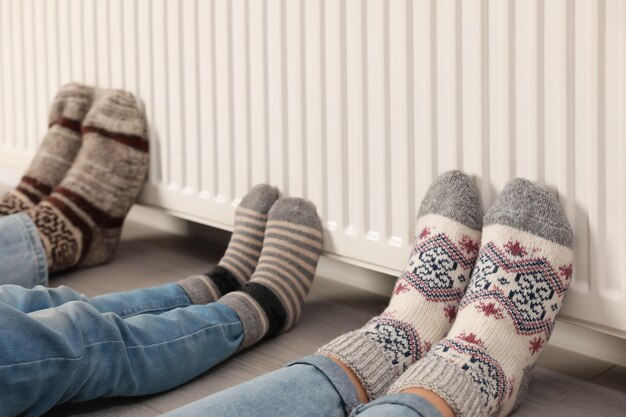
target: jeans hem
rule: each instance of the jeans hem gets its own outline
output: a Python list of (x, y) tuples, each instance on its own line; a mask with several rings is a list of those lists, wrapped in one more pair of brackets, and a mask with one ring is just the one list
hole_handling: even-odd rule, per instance
[(30, 217), (25, 213), (20, 213), (15, 216), (20, 222), (25, 232), (24, 235), (28, 237), (28, 245), (30, 250), (33, 255), (33, 259), (35, 264), (36, 274), (35, 281), (31, 287), (39, 285), (48, 286), (48, 271), (47, 260), (43, 244), (40, 238), (35, 225)]
[(348, 376), (340, 366), (326, 356), (318, 354), (307, 356), (291, 362), (285, 365), (286, 367), (298, 364), (306, 364), (314, 367), (326, 376), (337, 392), (343, 401), (346, 414), (348, 414), (358, 406), (362, 404), (359, 399), (356, 389)]

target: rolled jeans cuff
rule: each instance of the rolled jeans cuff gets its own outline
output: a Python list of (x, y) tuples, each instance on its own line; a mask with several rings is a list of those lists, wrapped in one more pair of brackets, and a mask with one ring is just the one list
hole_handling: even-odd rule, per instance
[(329, 358), (323, 355), (317, 354), (307, 356), (290, 362), (284, 366), (288, 367), (297, 364), (306, 364), (314, 367), (327, 377), (341, 398), (344, 404), (346, 415), (350, 414), (352, 410), (361, 405), (356, 388), (353, 383), (343, 369), (337, 364)]

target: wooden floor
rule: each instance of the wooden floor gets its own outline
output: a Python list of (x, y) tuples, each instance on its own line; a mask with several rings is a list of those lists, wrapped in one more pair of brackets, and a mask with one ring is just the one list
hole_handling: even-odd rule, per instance
[[(386, 298), (323, 279), (318, 277), (307, 301), (301, 320), (297, 327), (288, 333), (262, 343), (235, 356), (187, 384), (169, 392), (149, 397), (128, 399), (106, 399), (83, 404), (59, 406), (48, 413), (46, 417), (59, 416), (155, 416), (280, 367), (288, 361), (314, 352), (318, 346), (343, 333), (360, 326), (386, 305)], [(182, 278), (193, 273), (204, 272), (216, 263), (224, 249), (202, 241), (180, 237), (128, 222), (115, 261), (105, 266), (65, 274), (52, 279), (51, 286), (68, 285), (91, 296), (104, 293), (162, 284)], [(542, 356), (527, 399), (515, 416), (609, 417), (626, 416), (626, 368), (548, 346)]]

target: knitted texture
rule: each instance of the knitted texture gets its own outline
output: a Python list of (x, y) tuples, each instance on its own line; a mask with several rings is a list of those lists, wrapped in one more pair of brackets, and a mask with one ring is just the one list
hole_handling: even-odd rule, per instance
[(265, 184), (259, 184), (252, 188), (243, 199), (236, 210), (234, 229), (225, 254), (214, 269), (202, 275), (194, 275), (177, 282), (186, 292), (194, 304), (205, 304), (216, 300), (227, 293), (240, 289), (250, 278), (258, 263), (261, 252), (267, 221), (267, 216), (270, 209), (279, 196), (278, 189)]
[(94, 88), (73, 83), (61, 87), (54, 100), (49, 112), (49, 129), (41, 142), (35, 155), (17, 187), (0, 198), (0, 216), (12, 214), (30, 209), (51, 193), (53, 188), (57, 186), (62, 180), (71, 166), (81, 146), (82, 142), (80, 131), (83, 120), (92, 103), (94, 95)]
[(64, 270), (74, 266), (90, 266), (108, 261), (113, 255), (118, 243), (124, 219), (140, 190), (148, 170), (148, 147), (145, 118), (138, 109), (136, 100), (132, 94), (117, 90), (102, 90), (97, 92), (94, 102), (82, 125), (83, 144), (74, 163), (59, 186), (44, 200), (28, 213), (36, 225), (45, 250), (50, 272)]
[[(424, 198), (420, 210), (414, 247), (407, 266), (397, 281), (389, 304), (382, 314), (373, 318), (362, 328), (341, 336), (319, 349), (319, 353), (338, 359), (353, 371), (372, 400), (384, 394), (394, 380), (400, 376), (407, 368), (426, 354), (432, 345), (445, 335), (454, 319), (478, 253), (482, 215), (476, 186), (467, 175), (459, 171), (451, 171), (441, 176), (431, 185)], [(454, 218), (439, 213), (454, 213)]]
[(221, 298), (218, 302), (228, 305), (236, 311), (242, 322), (244, 330), (244, 338), (241, 348), (247, 347), (255, 343), (265, 336), (287, 331), (294, 326), (300, 317), (303, 303), (313, 282), (318, 261), (322, 248), (322, 227), (314, 205), (306, 200), (295, 198), (282, 198), (277, 200), (270, 210), (260, 259), (250, 281), (239, 291), (232, 292)]
[(427, 355), (408, 370), (390, 389), (390, 393), (396, 393), (411, 387), (427, 388), (439, 394), (453, 409), (457, 417), (490, 416), (505, 416), (517, 408), (523, 398), (531, 376), (531, 372), (542, 348), (546, 345), (552, 331), (555, 319), (572, 276), (572, 231), (556, 198), (544, 189), (525, 180), (517, 179), (509, 182), (486, 217), (479, 257), (466, 293), (461, 301), (458, 315), (447, 337), (436, 345)]

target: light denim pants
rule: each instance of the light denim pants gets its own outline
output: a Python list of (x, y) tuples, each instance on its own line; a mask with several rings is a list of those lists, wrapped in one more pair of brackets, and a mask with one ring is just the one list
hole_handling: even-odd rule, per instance
[(440, 413), (428, 402), (422, 398), (411, 394), (398, 394), (385, 396), (367, 404), (360, 404), (356, 390), (350, 379), (336, 363), (322, 355), (312, 355), (293, 362), (283, 368), (212, 395), (166, 414), (162, 417), (272, 417), (279, 416), (302, 417), (344, 417), (348, 416), (375, 417), (441, 417)]
[(193, 305), (182, 288), (175, 284), (89, 298), (67, 287), (49, 288), (36, 284), (47, 284), (46, 261), (42, 246), (33, 224), (27, 216), (19, 214), (0, 218), (0, 282), (20, 284), (0, 286), (0, 415), (4, 417), (17, 416), (39, 416), (57, 404), (87, 400), (100, 397), (146, 395), (173, 388), (199, 375), (235, 353), (243, 340), (243, 327), (235, 311), (223, 304)]

